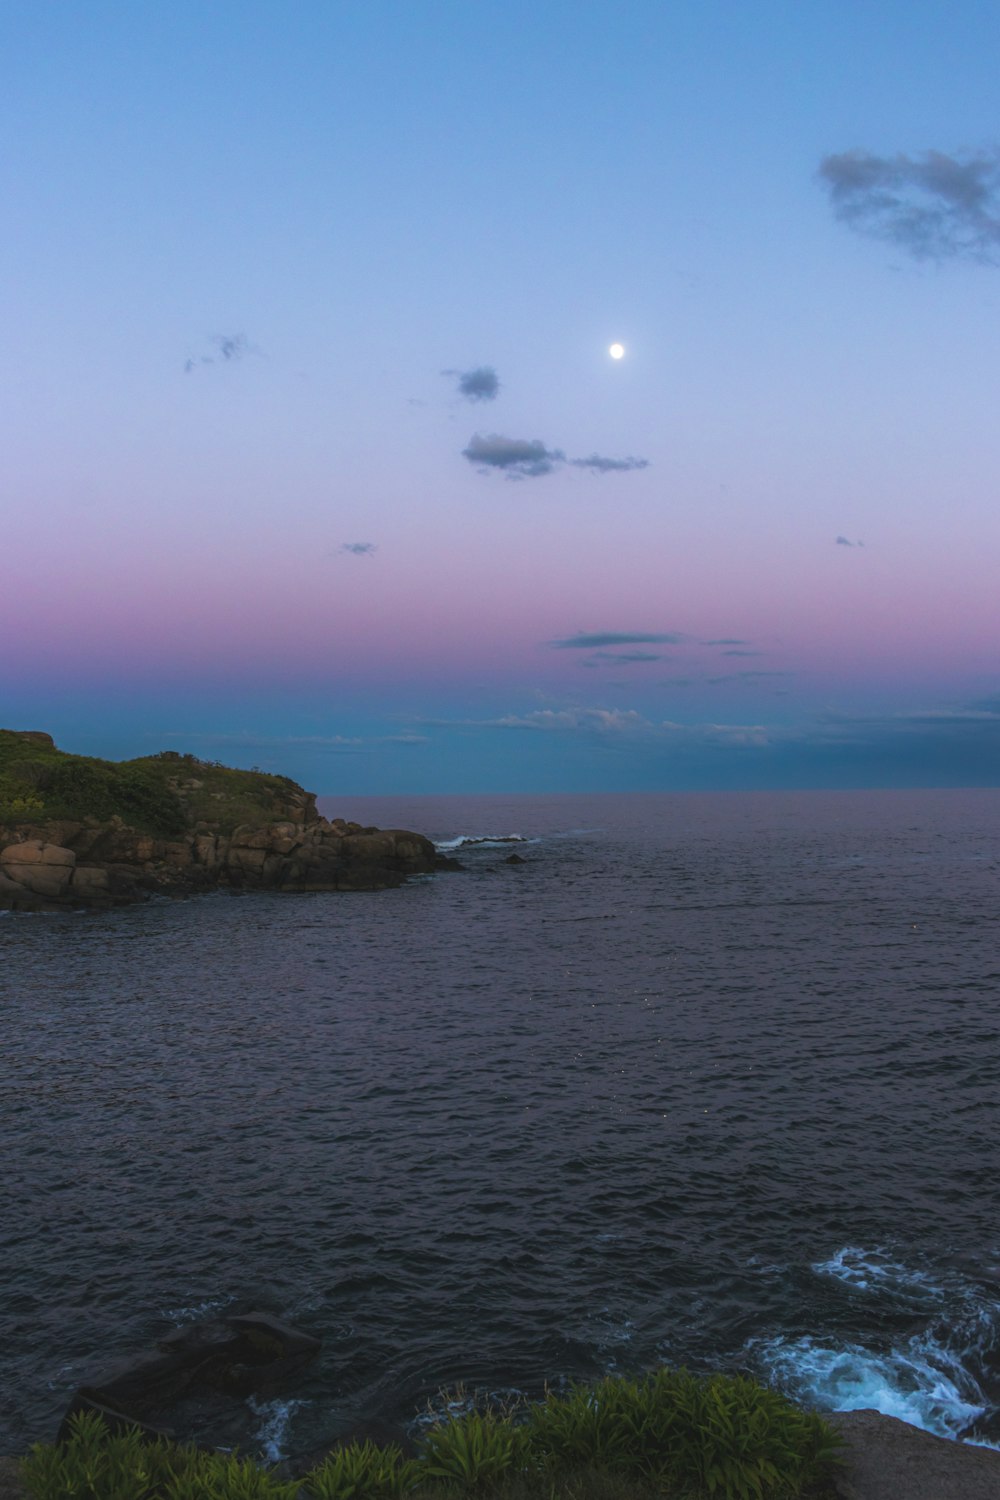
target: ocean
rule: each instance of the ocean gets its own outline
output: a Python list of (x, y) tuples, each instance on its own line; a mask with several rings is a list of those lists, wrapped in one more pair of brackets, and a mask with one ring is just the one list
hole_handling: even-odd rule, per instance
[[(260, 1306), (323, 1337), (322, 1357), (292, 1392), (244, 1403), (224, 1437), (268, 1458), (311, 1451), (368, 1422), (416, 1427), (441, 1405), (669, 1365), (753, 1372), (821, 1410), (873, 1406), (945, 1436), (1000, 1443), (1000, 791), (337, 799), (324, 812), (428, 833), (466, 866), (385, 892), (298, 896), (217, 894), (90, 915), (0, 915), (0, 1348), (0, 1453), (52, 1437), (69, 1396), (93, 1368), (141, 1351), (180, 1323)], [(180, 1435), (205, 1438), (195, 1411)]]

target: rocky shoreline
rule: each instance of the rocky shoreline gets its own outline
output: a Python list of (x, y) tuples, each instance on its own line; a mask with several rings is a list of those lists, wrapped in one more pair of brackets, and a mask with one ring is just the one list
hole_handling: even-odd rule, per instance
[[(408, 830), (382, 830), (319, 815), (314, 796), (286, 778), (233, 770), (172, 751), (121, 765), (64, 755), (43, 732), (0, 731), (0, 748), (9, 752), (8, 785), (25, 786), (26, 795), (0, 797), (0, 909), (35, 912), (65, 909), (102, 909), (139, 902), (154, 894), (185, 896), (216, 889), (294, 892), (371, 891), (398, 886), (410, 876), (458, 866), (439, 854), (429, 839)], [(141, 817), (129, 818), (114, 810), (117, 806), (135, 804)], [(89, 809), (103, 802), (104, 817)]]

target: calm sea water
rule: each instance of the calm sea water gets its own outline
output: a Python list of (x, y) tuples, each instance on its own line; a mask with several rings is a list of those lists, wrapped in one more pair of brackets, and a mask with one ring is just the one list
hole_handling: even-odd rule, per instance
[(460, 838), (518, 835), (525, 842), (469, 844), (458, 851), (468, 871), (421, 879), (396, 892), (300, 897), (214, 895), (95, 916), (0, 917), (0, 1289), (0, 1452), (51, 1436), (69, 1394), (93, 1364), (139, 1351), (178, 1322), (261, 1305), (323, 1336), (322, 1361), (287, 1399), (247, 1405), (242, 1440), (268, 1454), (305, 1451), (371, 1418), (411, 1422), (443, 1386), (539, 1392), (544, 1384), (671, 1363), (756, 1371), (819, 1407), (874, 1405), (936, 1431), (1000, 1442), (1000, 791), (966, 792), (345, 800), (335, 810), (366, 822), (417, 827), (454, 848)]

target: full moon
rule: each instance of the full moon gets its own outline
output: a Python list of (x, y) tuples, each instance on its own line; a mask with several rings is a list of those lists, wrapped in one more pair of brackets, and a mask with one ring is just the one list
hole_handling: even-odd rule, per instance
[(613, 359), (620, 360), (624, 355), (625, 351), (624, 347), (621, 343), (617, 342), (611, 345), (608, 352)]

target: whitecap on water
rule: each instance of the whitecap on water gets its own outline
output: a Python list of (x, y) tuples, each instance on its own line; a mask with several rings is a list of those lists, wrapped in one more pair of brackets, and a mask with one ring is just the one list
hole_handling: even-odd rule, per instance
[[(805, 1336), (750, 1339), (747, 1351), (769, 1381), (810, 1406), (831, 1412), (871, 1408), (945, 1438), (958, 1439), (1000, 1410), (984, 1389), (1000, 1334), (1000, 1304), (974, 1283), (949, 1270), (938, 1275), (908, 1267), (882, 1251), (847, 1246), (828, 1259), (811, 1266), (815, 1275), (839, 1279), (855, 1293), (930, 1317), (927, 1327), (882, 1349), (855, 1340)], [(969, 1440), (993, 1446), (976, 1435)]]
[(305, 1401), (292, 1399), (258, 1402), (251, 1395), (246, 1404), (253, 1415), (261, 1419), (259, 1427), (253, 1433), (253, 1440), (259, 1444), (263, 1456), (269, 1463), (277, 1463), (287, 1456), (286, 1442), (291, 1421), (296, 1412), (310, 1403)]
[(468, 835), (462, 834), (449, 839), (435, 841), (435, 848), (440, 852), (449, 852), (462, 848), (477, 846), (484, 846), (488, 847), (522, 843), (534, 843), (540, 841), (520, 834), (496, 835)]
[(161, 1316), (175, 1324), (181, 1324), (209, 1317), (235, 1301), (234, 1293), (207, 1298), (200, 1302), (189, 1306), (169, 1309), (160, 1309)]

